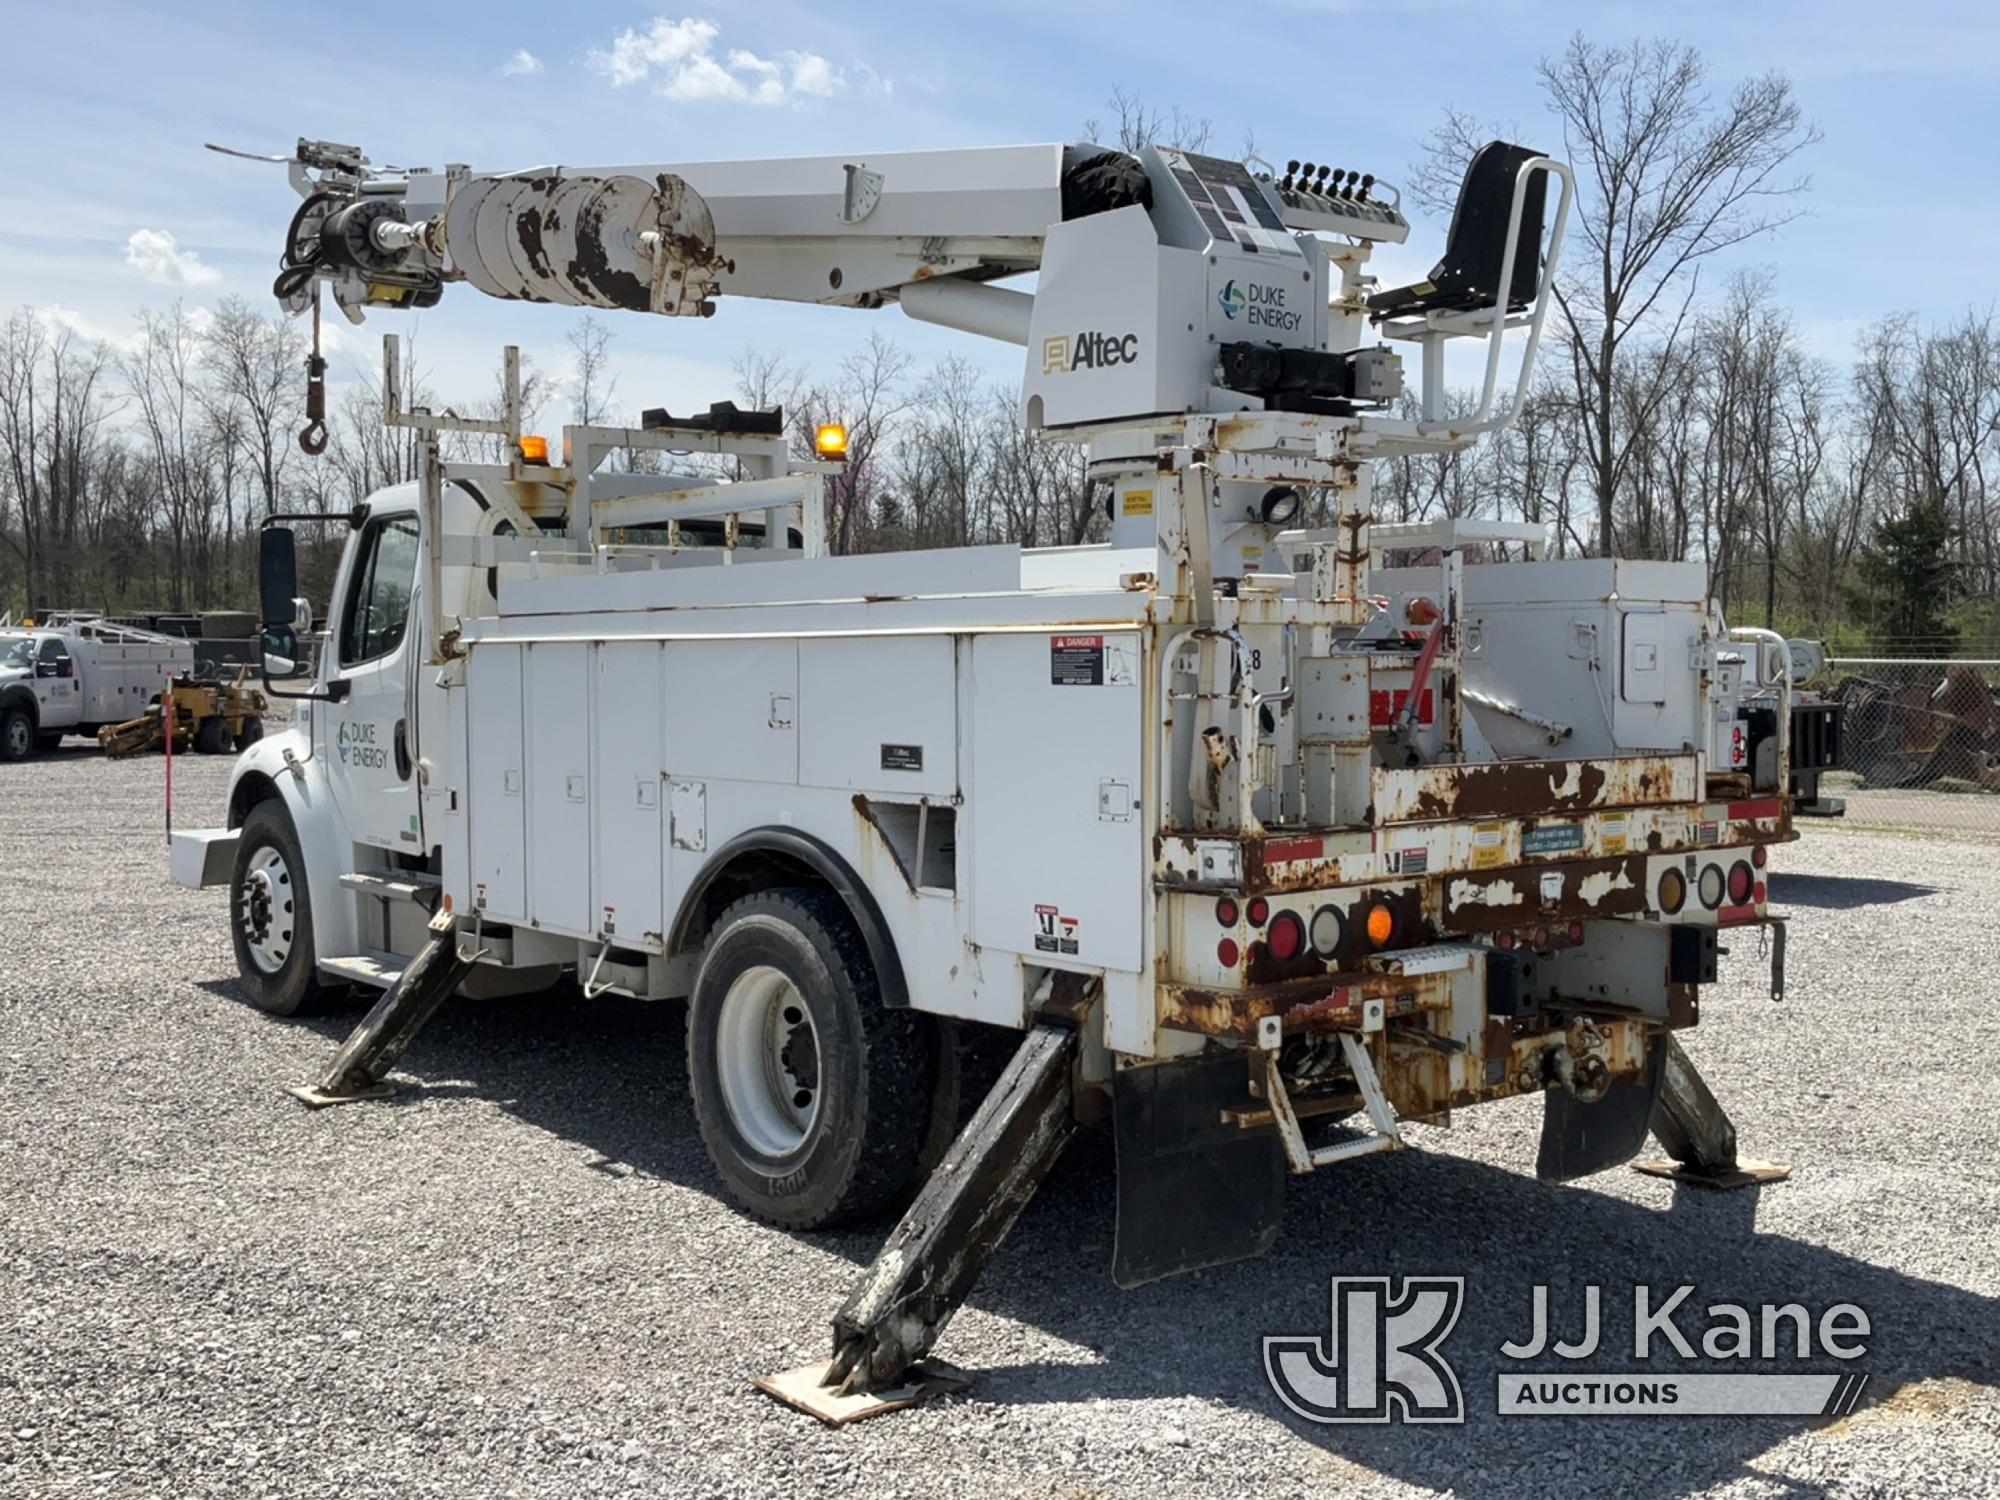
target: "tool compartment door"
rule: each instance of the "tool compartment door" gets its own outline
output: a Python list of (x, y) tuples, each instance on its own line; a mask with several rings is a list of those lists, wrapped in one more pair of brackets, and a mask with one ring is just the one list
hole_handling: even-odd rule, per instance
[(622, 946), (660, 952), (663, 916), (661, 644), (653, 642), (610, 642), (597, 647), (597, 710), (591, 722), (596, 745), (595, 796), (597, 895), (598, 933)]
[(519, 922), (527, 919), (526, 876), (525, 760), (522, 727), (522, 647), (481, 643), (472, 649), (467, 666), (468, 842), (473, 906), (493, 921)]
[(967, 794), (971, 812), (972, 937), (979, 946), (1064, 968), (1140, 970), (1143, 907), (1147, 886), (1143, 813), (1139, 804), (1142, 725), (1139, 636), (1132, 632), (1081, 631), (979, 636), (973, 643), (973, 691), (967, 697), (971, 750)]
[(594, 933), (591, 880), (591, 647), (588, 643), (545, 642), (528, 645), (524, 661), (528, 772), (529, 920), (535, 926), (581, 936)]

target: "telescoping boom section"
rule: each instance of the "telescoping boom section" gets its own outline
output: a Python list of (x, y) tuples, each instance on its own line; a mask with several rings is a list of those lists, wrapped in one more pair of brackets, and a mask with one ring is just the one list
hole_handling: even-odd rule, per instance
[[(1793, 709), (1785, 641), (1725, 626), (1694, 564), (1551, 557), (1537, 525), (1384, 520), (1370, 501), (1372, 460), (1459, 450), (1513, 419), (1530, 379), (1572, 191), (1562, 164), (1501, 141), (1476, 154), (1437, 269), (1412, 287), (1376, 286), (1369, 251), (1409, 235), (1394, 188), (1358, 170), (1074, 145), (669, 166), (375, 173), (356, 149), (302, 141), (289, 166), (301, 194), (276, 291), (301, 310), (426, 307), (463, 283), (493, 297), (690, 317), (733, 295), (885, 308), (1022, 347), (1024, 425), (1080, 451), (1109, 539), (1086, 547), (832, 555), (825, 489), (848, 461), (837, 423), (800, 442), (776, 411), (648, 412), (636, 428), (571, 425), (557, 445), (523, 432), (513, 352), (499, 416), (474, 421), (409, 405), (387, 340), (384, 419), (418, 444), (420, 478), (361, 499), (349, 515), (272, 519), (262, 556), (268, 692), (299, 699), (297, 722), (243, 756), (224, 827), (176, 836), (176, 876), (226, 886), (245, 991), (280, 1014), (354, 983), (382, 992), (364, 1025), (300, 1097), (316, 1106), (375, 1095), (445, 997), (538, 989), (569, 973), (586, 993), (687, 1001), (689, 1090), (718, 1177), (746, 1209), (791, 1228), (910, 1207), (836, 1318), (831, 1360), (767, 1387), (831, 1421), (887, 1410), (960, 1380), (929, 1352), (1077, 1125), (1109, 1127), (1119, 1154), (1113, 1277), (1125, 1286), (1262, 1252), (1277, 1232), (1285, 1177), (1409, 1144), (1408, 1124), (1525, 1093), (1546, 1099), (1540, 1174), (1561, 1181), (1632, 1159), (1651, 1126), (1693, 1181), (1750, 1180), (1725, 1116), (1671, 1036), (1696, 1022), (1724, 927), (1768, 925), (1767, 849), (1789, 837)], [(306, 519), (349, 529), (319, 651), (291, 555)], [(1462, 338), (1482, 351), (1479, 400), (1445, 416), (1443, 350)], [(1397, 343), (1417, 346), (1419, 378), (1406, 396)]]

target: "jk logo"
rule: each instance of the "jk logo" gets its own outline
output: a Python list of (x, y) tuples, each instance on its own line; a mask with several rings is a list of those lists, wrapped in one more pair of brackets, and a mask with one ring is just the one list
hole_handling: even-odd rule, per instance
[(1437, 1351), (1456, 1324), (1464, 1299), (1464, 1277), (1403, 1277), (1399, 1293), (1392, 1299), (1388, 1277), (1332, 1277), (1330, 1327), (1327, 1336), (1267, 1336), (1263, 1342), (1266, 1377), (1280, 1400), (1296, 1414), (1317, 1423), (1464, 1423), (1464, 1401), (1455, 1371)]

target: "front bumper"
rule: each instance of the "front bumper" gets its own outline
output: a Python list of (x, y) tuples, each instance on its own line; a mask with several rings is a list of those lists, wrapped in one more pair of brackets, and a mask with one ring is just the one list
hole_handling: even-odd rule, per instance
[(193, 889), (227, 885), (232, 877), (240, 831), (232, 829), (203, 829), (174, 832), (170, 839), (170, 876), (176, 884)]

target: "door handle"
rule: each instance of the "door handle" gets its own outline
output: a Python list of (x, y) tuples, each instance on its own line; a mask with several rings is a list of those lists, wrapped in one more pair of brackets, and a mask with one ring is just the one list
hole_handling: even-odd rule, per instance
[(396, 768), (400, 779), (405, 781), (409, 779), (413, 768), (407, 741), (407, 720), (399, 719), (394, 726), (393, 737), (393, 748)]

